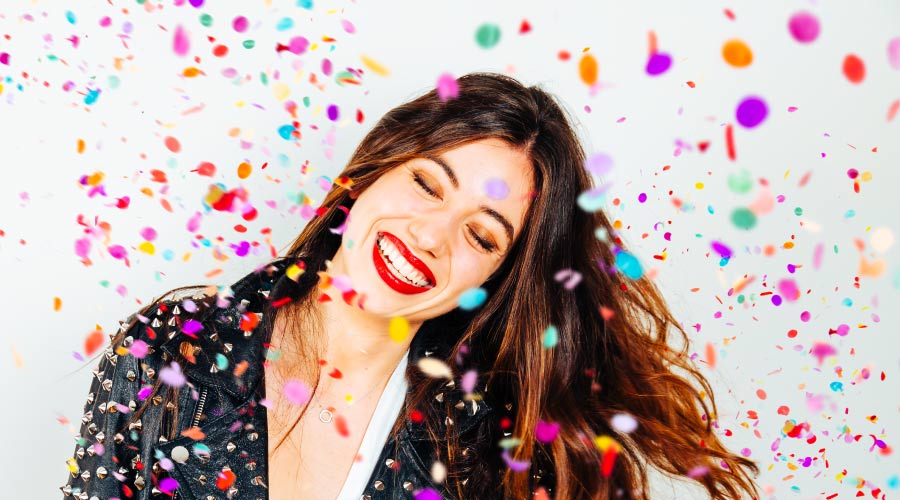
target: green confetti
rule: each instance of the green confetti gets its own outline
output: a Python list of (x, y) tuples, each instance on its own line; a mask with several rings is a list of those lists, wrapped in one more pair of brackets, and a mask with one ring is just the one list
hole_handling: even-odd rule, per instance
[(488, 49), (494, 47), (499, 42), (500, 36), (500, 28), (496, 24), (488, 23), (484, 23), (476, 30), (476, 41), (481, 48)]
[(753, 184), (753, 180), (752, 175), (749, 170), (743, 169), (737, 173), (730, 174), (728, 178), (728, 186), (731, 191), (735, 193), (742, 194), (749, 192), (752, 188)]
[(798, 216), (802, 215), (803, 213), (803, 209), (800, 207), (796, 207), (794, 210), (794, 214)]
[(245, 40), (242, 44), (244, 48), (249, 49), (255, 48), (254, 47), (255, 45), (255, 41), (253, 40)]
[(731, 220), (734, 225), (741, 229), (749, 230), (756, 225), (756, 217), (754, 213), (747, 208), (740, 207), (734, 210), (731, 215)]
[(213, 24), (213, 19), (211, 15), (205, 13), (201, 15), (199, 19), (201, 24), (205, 27), (209, 27)]
[(550, 324), (543, 334), (543, 348), (551, 348), (557, 345), (558, 341), (558, 331), (556, 327)]

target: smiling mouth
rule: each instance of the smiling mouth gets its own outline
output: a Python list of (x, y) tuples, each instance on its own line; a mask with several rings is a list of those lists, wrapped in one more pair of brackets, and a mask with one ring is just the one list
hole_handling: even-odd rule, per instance
[[(399, 256), (399, 250), (391, 244), (389, 244), (384, 236), (380, 236), (376, 241), (376, 245), (381, 256), (387, 264), (387, 267), (393, 275), (411, 285), (423, 288), (433, 288), (434, 286), (427, 277), (422, 276), (422, 273), (414, 268), (409, 269), (409, 265), (402, 264), (406, 260)], [(392, 255), (407, 271), (412, 277), (408, 277), (397, 268), (392, 260)], [(389, 253), (385, 253), (385, 249), (389, 249)]]

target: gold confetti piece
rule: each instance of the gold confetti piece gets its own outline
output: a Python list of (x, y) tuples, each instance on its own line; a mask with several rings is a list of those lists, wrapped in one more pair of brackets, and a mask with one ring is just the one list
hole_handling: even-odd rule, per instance
[(389, 328), (389, 335), (391, 340), (398, 343), (403, 342), (408, 337), (409, 329), (409, 324), (407, 319), (403, 317), (394, 317), (390, 319)]
[(364, 65), (373, 72), (381, 76), (387, 76), (390, 74), (390, 70), (381, 64), (376, 61), (365, 55), (361, 55), (361, 58)]

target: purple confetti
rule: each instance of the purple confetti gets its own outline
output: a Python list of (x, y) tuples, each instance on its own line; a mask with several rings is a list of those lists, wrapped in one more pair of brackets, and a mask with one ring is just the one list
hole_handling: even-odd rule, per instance
[(723, 258), (730, 259), (732, 255), (732, 251), (729, 247), (722, 243), (714, 240), (711, 244), (712, 249)]
[(485, 184), (485, 192), (491, 199), (498, 200), (505, 199), (509, 193), (509, 189), (506, 183), (502, 179), (491, 178)]
[(170, 365), (163, 367), (159, 372), (160, 380), (167, 385), (174, 387), (181, 387), (185, 385), (186, 379), (178, 363), (173, 361)]
[(203, 329), (202, 323), (194, 319), (190, 319), (182, 325), (182, 332), (188, 335), (196, 338), (195, 334)]
[(743, 126), (747, 128), (754, 128), (764, 121), (768, 113), (768, 109), (765, 101), (758, 97), (746, 97), (739, 105), (736, 111), (736, 117), (738, 122)]
[(671, 67), (672, 59), (669, 54), (661, 52), (655, 52), (649, 57), (646, 67), (646, 72), (652, 76), (657, 76), (666, 72)]

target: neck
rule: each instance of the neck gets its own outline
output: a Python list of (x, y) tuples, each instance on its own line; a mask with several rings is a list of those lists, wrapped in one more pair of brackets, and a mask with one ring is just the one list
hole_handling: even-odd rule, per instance
[[(390, 318), (383, 318), (359, 309), (352, 300), (350, 305), (345, 303), (339, 290), (333, 287), (318, 291), (327, 295), (332, 299), (325, 302), (315, 302), (322, 314), (324, 337), (327, 347), (324, 359), (328, 364), (323, 367), (323, 375), (337, 368), (348, 383), (370, 385), (389, 377), (408, 350), (413, 338), (421, 323), (410, 323), (409, 334), (401, 341), (392, 340), (389, 335)], [(334, 378), (326, 375), (322, 377), (323, 381)]]

